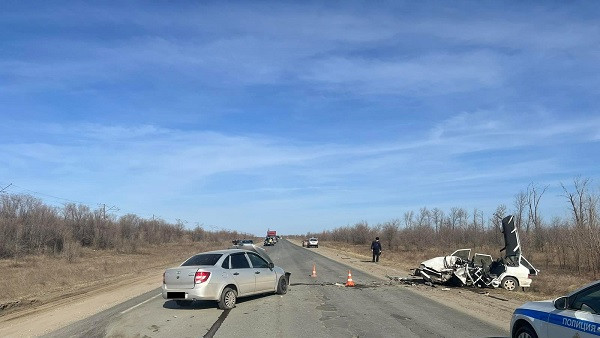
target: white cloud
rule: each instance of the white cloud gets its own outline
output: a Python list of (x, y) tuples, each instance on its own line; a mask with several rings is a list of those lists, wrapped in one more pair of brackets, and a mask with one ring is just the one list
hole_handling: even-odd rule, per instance
[[(3, 143), (0, 148), (5, 155), (0, 173), (4, 179), (29, 189), (74, 200), (96, 202), (109, 201), (126, 211), (146, 215), (154, 213), (169, 218), (187, 218), (219, 224), (217, 212), (235, 208), (237, 216), (222, 216), (223, 222), (241, 222), (244, 217), (259, 222), (260, 214), (269, 209), (285, 210), (318, 218), (318, 210), (325, 208), (335, 222), (361, 219), (376, 212), (416, 204), (435, 206), (448, 202), (443, 199), (454, 194), (467, 202), (467, 188), (478, 190), (477, 194), (513, 195), (521, 182), (525, 185), (539, 176), (572, 174), (561, 158), (538, 156), (527, 148), (559, 135), (567, 136), (559, 142), (584, 142), (587, 138), (586, 133), (594, 128), (588, 121), (574, 121), (567, 125), (546, 124), (544, 129), (553, 131), (522, 138), (533, 125), (527, 124), (505, 131), (504, 126), (513, 124), (515, 117), (494, 116), (491, 112), (461, 113), (438, 123), (434, 138), (424, 131), (421, 138), (408, 142), (391, 142), (358, 146), (347, 144), (307, 144), (274, 138), (266, 135), (228, 135), (223, 133), (178, 130), (146, 125), (135, 126), (86, 124), (38, 126), (37, 132), (46, 142), (18, 143)], [(483, 167), (477, 162), (466, 162), (461, 156), (472, 151), (507, 150), (519, 145), (519, 155), (515, 160), (492, 163), (482, 157)], [(285, 216), (283, 212), (269, 214), (270, 220)], [(347, 205), (363, 205), (350, 211), (344, 211)], [(519, 141), (511, 143), (505, 142), (505, 136)], [(232, 181), (224, 185), (219, 180)]]
[(518, 147), (539, 146), (548, 146), (554, 144), (568, 144), (588, 141), (593, 138), (593, 134), (600, 128), (600, 118), (591, 118), (567, 120), (546, 112), (516, 113), (485, 111), (479, 111), (468, 113), (461, 113), (448, 118), (434, 126), (430, 131), (429, 138), (431, 144), (442, 147), (455, 154), (497, 149), (514, 149)]
[[(566, 13), (551, 13), (547, 12), (534, 14), (527, 16), (518, 16), (510, 13), (501, 17), (488, 17), (479, 19), (457, 20), (452, 20), (441, 18), (434, 20), (414, 23), (414, 31), (424, 34), (449, 39), (451, 44), (455, 43), (475, 45), (483, 45), (495, 48), (510, 48), (522, 50), (555, 51), (589, 50), (590, 46), (598, 45), (600, 33), (600, 27), (593, 21), (575, 22), (567, 19)], [(567, 24), (559, 25), (555, 22), (567, 20)]]
[(357, 94), (393, 94), (426, 96), (452, 93), (499, 85), (502, 83), (502, 75), (495, 55), (487, 53), (452, 54), (435, 54), (412, 59), (391, 61), (370, 60), (342, 58), (336, 57), (313, 63), (309, 68), (309, 72), (302, 79), (333, 85), (333, 89), (351, 91)]

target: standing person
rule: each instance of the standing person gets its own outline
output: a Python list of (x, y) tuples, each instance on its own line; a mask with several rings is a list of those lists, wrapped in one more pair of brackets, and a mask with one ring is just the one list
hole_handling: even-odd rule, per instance
[(379, 261), (379, 257), (382, 251), (381, 242), (380, 244), (379, 237), (376, 237), (375, 241), (373, 241), (371, 245), (371, 249), (373, 253), (373, 258), (372, 262), (377, 262)]

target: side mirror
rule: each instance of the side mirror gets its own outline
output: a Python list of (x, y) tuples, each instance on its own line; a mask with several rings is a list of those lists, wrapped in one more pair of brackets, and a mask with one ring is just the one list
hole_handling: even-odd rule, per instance
[(563, 310), (567, 309), (568, 305), (568, 297), (560, 297), (556, 299), (555, 299), (553, 303), (555, 308), (559, 310)]
[(273, 264), (272, 262), (268, 264), (269, 269), (273, 269), (274, 267), (274, 262)]

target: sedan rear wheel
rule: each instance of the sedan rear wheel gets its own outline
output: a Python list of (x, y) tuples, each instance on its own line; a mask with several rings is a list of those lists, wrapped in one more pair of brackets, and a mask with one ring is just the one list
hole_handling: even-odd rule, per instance
[(218, 303), (218, 307), (223, 310), (226, 310), (234, 308), (236, 303), (237, 297), (237, 292), (233, 289), (229, 287), (226, 287), (223, 291), (221, 295), (220, 299)]
[(506, 277), (502, 280), (501, 284), (502, 288), (503, 288), (509, 291), (514, 291), (518, 286), (518, 282), (515, 278), (511, 277)]

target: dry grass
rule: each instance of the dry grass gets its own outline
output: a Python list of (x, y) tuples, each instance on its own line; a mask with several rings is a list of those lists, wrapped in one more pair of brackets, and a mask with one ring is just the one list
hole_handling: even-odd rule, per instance
[[(597, 280), (591, 274), (585, 275), (578, 275), (569, 271), (550, 265), (546, 268), (547, 257), (541, 253), (536, 253), (531, 257), (527, 257), (537, 268), (542, 270), (538, 276), (533, 277), (532, 287), (527, 290), (527, 299), (547, 299), (556, 297), (563, 295), (588, 283)], [(423, 261), (433, 257), (450, 254), (455, 249), (446, 252), (439, 248), (428, 248), (423, 250), (397, 251), (382, 251), (381, 261), (388, 266), (410, 273)], [(363, 260), (371, 260), (371, 251), (369, 246), (361, 245), (353, 245), (345, 243), (327, 241), (320, 244), (334, 249), (342, 251), (353, 257)], [(477, 252), (490, 254), (495, 258), (499, 257), (498, 249), (482, 248), (474, 248), (472, 253)]]
[[(0, 282), (0, 308), (9, 307), (5, 304), (34, 303), (43, 303), (54, 296), (75, 293), (82, 288), (109, 283), (114, 280), (120, 280), (150, 269), (158, 269), (179, 264), (185, 259), (195, 253), (225, 247), (228, 243), (205, 243), (195, 242), (193, 243), (175, 244), (138, 248), (136, 253), (121, 253), (111, 250), (96, 250), (84, 248), (80, 248), (76, 255), (71, 254), (60, 256), (28, 256), (20, 259), (0, 260), (0, 268), (2, 275)], [(159, 282), (161, 275), (155, 276)]]

